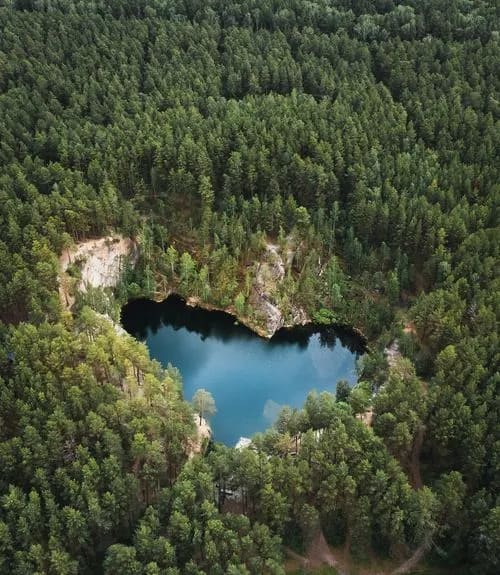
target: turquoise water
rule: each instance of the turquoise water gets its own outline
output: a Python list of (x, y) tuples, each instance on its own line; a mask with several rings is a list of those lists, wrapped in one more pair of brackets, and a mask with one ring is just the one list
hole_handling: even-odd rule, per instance
[(335, 392), (337, 380), (346, 379), (352, 384), (356, 381), (355, 364), (362, 347), (359, 340), (343, 332), (330, 330), (322, 332), (301, 328), (280, 332), (269, 341), (260, 338), (244, 327), (235, 323), (234, 318), (221, 312), (211, 312), (186, 306), (181, 298), (172, 296), (159, 305), (148, 300), (137, 300), (123, 307), (122, 322), (127, 331), (147, 344), (152, 357), (165, 366), (170, 363), (179, 369), (183, 378), (184, 397), (190, 401), (196, 389), (204, 388), (212, 392), (218, 411), (210, 420), (215, 440), (233, 446), (241, 436), (248, 437), (271, 426), (282, 406), (300, 407), (311, 390)]

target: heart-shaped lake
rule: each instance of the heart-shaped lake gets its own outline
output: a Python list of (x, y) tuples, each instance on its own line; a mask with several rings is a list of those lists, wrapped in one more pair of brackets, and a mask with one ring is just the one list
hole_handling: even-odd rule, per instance
[(189, 401), (197, 389), (203, 388), (211, 392), (217, 407), (217, 412), (210, 420), (214, 439), (232, 446), (242, 437), (248, 437), (271, 426), (282, 406), (300, 407), (311, 390), (335, 392), (337, 382), (342, 378), (353, 384), (356, 380), (355, 362), (364, 348), (358, 337), (343, 330), (330, 328), (299, 327), (280, 331), (269, 341), (259, 337), (245, 327), (237, 323), (231, 315), (217, 311), (209, 311), (189, 306), (179, 296), (171, 296), (160, 304), (148, 300), (131, 301), (122, 309), (122, 325), (128, 332), (146, 343), (152, 357), (166, 367), (169, 363), (178, 368), (182, 374), (184, 395)]

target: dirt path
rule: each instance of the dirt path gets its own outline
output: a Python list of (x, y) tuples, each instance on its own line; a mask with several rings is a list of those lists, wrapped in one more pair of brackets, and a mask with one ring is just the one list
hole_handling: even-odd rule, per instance
[(413, 570), (424, 557), (431, 545), (431, 536), (428, 536), (424, 542), (414, 553), (410, 558), (397, 568), (388, 575), (403, 575)]
[[(349, 562), (341, 553), (337, 556), (328, 545), (321, 529), (318, 529), (304, 556), (297, 553), (290, 548), (286, 548), (286, 553), (289, 559), (304, 569), (313, 571), (325, 565), (334, 568), (339, 575), (350, 575), (351, 569)], [(413, 571), (424, 557), (431, 545), (431, 535), (429, 535), (422, 545), (416, 549), (412, 556), (396, 568), (392, 569), (387, 565), (379, 565), (374, 570), (369, 567), (356, 568), (356, 573), (362, 573), (365, 575), (404, 575)]]
[(324, 537), (323, 531), (319, 529), (316, 535), (313, 539), (307, 551), (306, 556), (310, 566), (313, 567), (319, 567), (323, 565), (327, 565), (335, 568), (340, 575), (348, 575), (340, 566), (339, 560), (334, 556)]
[(305, 557), (288, 548), (286, 550), (287, 555), (305, 569), (316, 569), (325, 565), (335, 568), (339, 575), (348, 575), (348, 573), (341, 567), (338, 559), (333, 554), (325, 539), (324, 535), (321, 529), (318, 529), (306, 552)]

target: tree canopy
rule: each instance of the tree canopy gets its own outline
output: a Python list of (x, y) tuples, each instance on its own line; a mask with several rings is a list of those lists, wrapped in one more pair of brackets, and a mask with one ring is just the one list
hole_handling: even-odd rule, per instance
[[(500, 424), (498, 393), (500, 91), (498, 6), (494, 1), (435, 0), (7, 0), (0, 3), (0, 469), (0, 573), (177, 575), (282, 573), (283, 543), (303, 549), (314, 529), (321, 528), (330, 544), (344, 545), (347, 555), (364, 560), (376, 553), (399, 561), (432, 541), (431, 557), (454, 573), (489, 575), (500, 571)], [(120, 304), (135, 296), (160, 297), (172, 291), (260, 322), (250, 291), (251, 278), (270, 243), (288, 253), (274, 301), (286, 316), (299, 306), (321, 325), (348, 324), (367, 335), (371, 350), (360, 363), (358, 384), (350, 390), (341, 384), (337, 394), (310, 394), (302, 410), (284, 410), (274, 428), (254, 439), (254, 448), (238, 451), (220, 445), (187, 462), (194, 432), (193, 409), (183, 398), (181, 375), (150, 360), (145, 346), (118, 332), (105, 315), (118, 318)], [(126, 265), (116, 291), (97, 289), (78, 295), (70, 313), (58, 293), (58, 256), (73, 243), (114, 231), (133, 238), (140, 248), (136, 266)], [(200, 416), (214, 410), (203, 403), (194, 406)], [(69, 270), (77, 278), (79, 263)]]

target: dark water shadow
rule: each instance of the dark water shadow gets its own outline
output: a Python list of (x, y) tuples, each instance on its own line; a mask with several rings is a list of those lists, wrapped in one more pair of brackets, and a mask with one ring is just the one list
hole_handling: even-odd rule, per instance
[[(188, 305), (183, 297), (173, 294), (160, 303), (144, 298), (133, 300), (126, 304), (121, 311), (121, 322), (124, 329), (130, 334), (144, 342), (149, 331), (155, 335), (162, 326), (169, 325), (175, 330), (184, 329), (199, 334), (202, 339), (210, 337), (226, 342), (232, 339), (249, 340), (259, 336), (245, 326), (238, 322), (234, 316), (226, 312), (217, 310), (209, 310)], [(347, 348), (356, 355), (362, 355), (366, 350), (366, 341), (352, 329), (344, 326), (323, 326), (312, 323), (307, 325), (279, 329), (268, 342), (271, 347), (285, 344), (296, 345), (302, 349), (306, 349), (312, 335), (318, 333), (320, 337), (320, 342), (322, 346), (333, 349), (339, 339), (342, 346)]]

